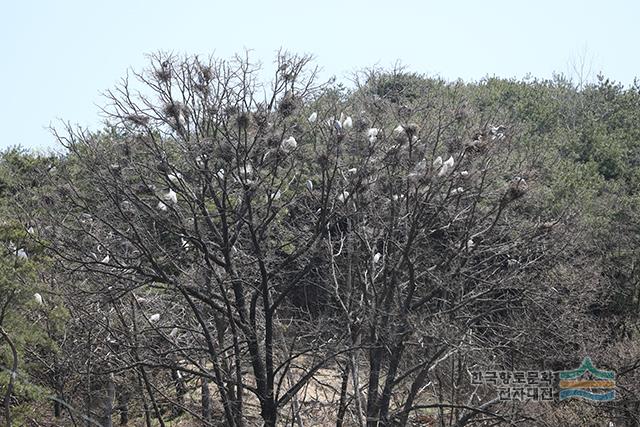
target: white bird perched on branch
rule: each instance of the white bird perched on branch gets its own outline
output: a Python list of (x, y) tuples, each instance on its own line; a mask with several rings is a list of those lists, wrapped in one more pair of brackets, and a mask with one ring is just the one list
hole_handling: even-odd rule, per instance
[(351, 129), (353, 126), (353, 122), (351, 117), (349, 116), (347, 116), (342, 122), (342, 127), (345, 129)]
[(313, 192), (314, 185), (313, 187), (313, 182), (311, 180), (307, 180), (306, 182), (306, 186), (307, 190), (311, 192), (312, 190)]
[(168, 210), (168, 206), (164, 203), (165, 202), (159, 201), (157, 207), (158, 210), (165, 212)]
[(225, 173), (224, 169), (220, 169), (216, 174), (216, 176), (220, 181), (224, 180), (225, 174)]
[(280, 147), (281, 148), (283, 152), (288, 153), (293, 150), (297, 149), (297, 142), (293, 136), (289, 136), (289, 137), (282, 141)]
[(464, 191), (465, 190), (461, 187), (457, 187), (451, 191), (451, 195), (458, 195), (463, 193)]
[(351, 168), (347, 170), (348, 174), (352, 175), (357, 173), (357, 168)]
[(175, 327), (170, 331), (169, 336), (172, 337), (176, 337), (178, 333), (178, 329), (179, 328)]
[(278, 190), (276, 192), (271, 194), (269, 198), (275, 201), (280, 199), (281, 197), (281, 192), (282, 191)]
[(396, 139), (403, 139), (405, 136), (406, 138), (406, 133), (405, 129), (402, 125), (398, 125), (393, 131), (393, 137)]
[(373, 258), (373, 262), (374, 264), (378, 263), (382, 256), (379, 252), (375, 254)]
[(342, 203), (344, 203), (347, 198), (348, 198), (350, 194), (349, 192), (345, 190), (339, 195), (338, 196), (338, 200)]
[(466, 247), (467, 245), (467, 250), (470, 250), (474, 248), (475, 247), (475, 243), (472, 238), (467, 241)]
[(160, 314), (159, 313), (155, 313), (149, 317), (149, 321), (153, 323), (158, 322), (160, 318)]
[(168, 202), (174, 205), (178, 203), (176, 192), (171, 189), (169, 189), (162, 197), (165, 202)]
[(453, 167), (454, 165), (454, 160), (452, 156), (450, 156), (448, 160), (443, 163), (438, 173), (438, 177), (441, 177), (447, 175)]
[(318, 114), (316, 113), (318, 112), (314, 112), (308, 117), (308, 121), (311, 123), (315, 123), (317, 119)]
[(108, 253), (101, 261), (101, 263), (107, 264), (108, 262), (109, 264), (110, 258), (109, 254)]
[(174, 173), (176, 174), (172, 173), (168, 174), (167, 176), (170, 182), (175, 185), (178, 185), (180, 181), (182, 178), (182, 174), (181, 174), (178, 172)]
[(19, 250), (18, 248), (16, 255), (19, 257), (17, 258), (26, 259), (28, 258), (28, 254), (26, 253), (25, 249), (21, 248)]
[(44, 305), (44, 301), (42, 295), (36, 292), (33, 296), (34, 296), (35, 301), (40, 305)]
[(367, 132), (367, 137), (370, 143), (375, 143), (377, 140), (379, 132), (379, 129), (377, 128), (369, 128)]
[(454, 160), (453, 156), (450, 156), (444, 163), (445, 166), (446, 164), (449, 168), (453, 168), (454, 166)]

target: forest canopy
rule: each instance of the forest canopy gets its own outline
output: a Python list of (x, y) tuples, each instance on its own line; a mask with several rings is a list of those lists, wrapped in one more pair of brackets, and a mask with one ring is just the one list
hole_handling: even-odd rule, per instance
[[(499, 425), (583, 426), (592, 421), (631, 426), (640, 424), (640, 286), (636, 277), (640, 172), (640, 84), (625, 87), (600, 75), (595, 83), (578, 86), (560, 75), (551, 80), (486, 78), (478, 82), (448, 81), (397, 69), (367, 69), (355, 74), (352, 85), (320, 81), (312, 58), (280, 52), (273, 77), (263, 82), (261, 68), (245, 56), (223, 59), (160, 53), (150, 55), (147, 69), (132, 72), (104, 94), (105, 127), (89, 130), (66, 124), (53, 131), (62, 153), (45, 155), (18, 148), (7, 149), (0, 158), (0, 400), (6, 425), (284, 426)], [(582, 400), (500, 399), (495, 386), (473, 384), (473, 371), (572, 371), (588, 356), (599, 369), (616, 372), (616, 398), (605, 405)]]

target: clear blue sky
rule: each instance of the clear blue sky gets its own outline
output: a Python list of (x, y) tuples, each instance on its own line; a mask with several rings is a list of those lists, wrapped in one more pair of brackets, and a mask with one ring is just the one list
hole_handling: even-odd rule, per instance
[(56, 147), (53, 138), (45, 128), (61, 119), (95, 128), (100, 125), (97, 105), (103, 102), (98, 93), (113, 86), (129, 67), (139, 69), (145, 65), (144, 54), (159, 50), (216, 55), (227, 57), (246, 48), (252, 49), (254, 59), (270, 64), (276, 50), (282, 47), (294, 52), (314, 54), (325, 76), (347, 77), (350, 72), (372, 65), (391, 66), (398, 60), (413, 71), (455, 79), (476, 80), (488, 75), (520, 78), (529, 73), (537, 77), (550, 77), (554, 71), (568, 74), (570, 62), (584, 58), (594, 77), (600, 70), (611, 78), (629, 85), (640, 72), (640, 57), (638, 53), (640, 0), (562, 1), (471, 0), (465, 1), (347, 1), (319, 0), (314, 2), (253, 0), (199, 1), (172, 1), (6, 0), (0, 10), (0, 44), (2, 51), (0, 74), (3, 101), (0, 105), (0, 148), (19, 144), (26, 147)]

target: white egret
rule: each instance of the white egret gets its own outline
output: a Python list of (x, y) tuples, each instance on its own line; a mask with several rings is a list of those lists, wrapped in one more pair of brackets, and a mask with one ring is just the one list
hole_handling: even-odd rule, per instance
[(464, 191), (465, 190), (461, 187), (457, 187), (451, 191), (451, 195), (458, 195), (463, 193)]
[(174, 205), (178, 203), (176, 192), (171, 189), (169, 189), (162, 197), (165, 202), (168, 202)]
[(379, 129), (377, 128), (369, 128), (367, 132), (367, 136), (370, 143), (375, 143), (377, 140), (379, 132)]
[(465, 170), (466, 171), (461, 171), (460, 174), (463, 178), (465, 178), (469, 176), (469, 172)]
[(353, 126), (353, 122), (351, 117), (349, 116), (348, 116), (342, 121), (342, 125), (344, 129), (351, 129)]
[(349, 192), (345, 190), (339, 195), (338, 196), (338, 200), (342, 203), (344, 203), (347, 198), (348, 198), (350, 194)]
[(448, 174), (449, 168), (447, 164), (443, 164), (440, 169), (437, 175), (439, 177), (440, 177), (444, 176)]
[(172, 173), (168, 174), (167, 176), (170, 182), (175, 185), (178, 185), (181, 179), (182, 179), (182, 175), (178, 172), (174, 173), (176, 174)]
[(357, 168), (351, 168), (346, 171), (350, 174), (356, 174), (357, 172)]
[(281, 191), (279, 190), (277, 190), (276, 193), (272, 193), (270, 196), (271, 199), (275, 201), (280, 199), (281, 197)]
[(380, 254), (379, 252), (375, 254), (373, 258), (373, 262), (374, 264), (378, 263), (381, 257), (382, 257), (381, 252)]
[(158, 322), (160, 318), (160, 314), (159, 313), (155, 313), (149, 317), (149, 321), (153, 323)]
[(308, 117), (308, 121), (311, 123), (315, 123), (317, 119), (318, 114), (316, 113), (318, 112), (314, 112)]
[(395, 139), (403, 139), (406, 135), (405, 129), (402, 125), (398, 125), (393, 131), (393, 135)]
[(164, 202), (160, 201), (159, 200), (157, 207), (158, 210), (166, 212), (168, 209), (168, 207)]
[(174, 327), (171, 331), (169, 335), (171, 337), (176, 337), (178, 333), (178, 328), (176, 327)]
[(289, 137), (282, 141), (280, 147), (285, 153), (288, 153), (293, 150), (297, 148), (297, 142), (293, 136), (289, 136)]
[(439, 168), (442, 166), (443, 162), (443, 160), (441, 156), (438, 156), (433, 162), (433, 167), (435, 168)]
[(220, 169), (216, 174), (216, 176), (220, 181), (224, 180), (225, 174), (225, 173), (224, 169)]
[(26, 252), (23, 248), (19, 248), (16, 254), (19, 258), (26, 259), (28, 258), (28, 256)]
[(474, 243), (473, 239), (469, 239), (467, 242), (467, 249), (470, 250), (475, 247), (475, 241)]
[(33, 296), (34, 296), (35, 301), (40, 305), (44, 305), (44, 301), (42, 295), (36, 292)]
[(313, 182), (311, 180), (307, 180), (306, 182), (306, 186), (307, 190), (311, 192), (312, 190), (313, 192)]
[(451, 155), (443, 164), (448, 166), (449, 168), (453, 168), (454, 166), (454, 159)]
[(109, 254), (108, 253), (101, 261), (101, 263), (107, 264), (108, 262), (109, 264), (110, 258)]

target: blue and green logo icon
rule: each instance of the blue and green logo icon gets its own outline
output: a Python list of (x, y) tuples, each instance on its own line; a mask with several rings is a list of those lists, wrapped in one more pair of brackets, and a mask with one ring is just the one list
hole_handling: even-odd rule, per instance
[(615, 372), (600, 370), (594, 367), (593, 363), (589, 357), (585, 357), (579, 367), (573, 370), (559, 372), (559, 399), (562, 400), (575, 397), (593, 401), (610, 401), (615, 399)]

